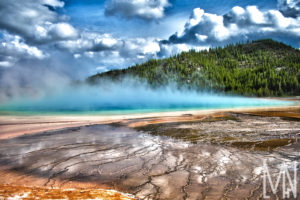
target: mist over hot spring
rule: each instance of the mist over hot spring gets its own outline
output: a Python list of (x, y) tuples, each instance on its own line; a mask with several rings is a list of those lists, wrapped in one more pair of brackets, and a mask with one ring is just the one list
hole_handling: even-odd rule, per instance
[(194, 90), (180, 89), (174, 85), (170, 85), (153, 89), (146, 83), (132, 79), (127, 78), (119, 82), (105, 81), (98, 85), (81, 84), (77, 85), (65, 84), (64, 86), (48, 88), (36, 95), (27, 95), (11, 97), (9, 101), (2, 104), (0, 108), (3, 111), (38, 112), (52, 113), (61, 112), (102, 112), (107, 113), (112, 112), (147, 112), (198, 109), (228, 108), (239, 107), (261, 106), (274, 105), (286, 105), (290, 102), (233, 96), (226, 95), (210, 92), (199, 92)]

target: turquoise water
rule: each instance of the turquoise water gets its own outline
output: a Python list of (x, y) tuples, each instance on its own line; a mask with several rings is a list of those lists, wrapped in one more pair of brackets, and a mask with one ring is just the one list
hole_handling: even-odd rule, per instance
[(13, 101), (0, 106), (0, 114), (9, 114), (32, 115), (36, 114), (43, 115), (69, 115), (75, 114), (88, 115), (107, 115), (130, 114), (160, 112), (162, 112), (196, 110), (219, 109), (234, 108), (257, 107), (278, 106), (285, 106), (294, 105), (295, 102), (264, 99), (251, 98), (213, 95), (204, 95), (194, 99), (181, 99), (165, 101), (162, 97), (162, 101), (141, 101), (137, 100), (133, 102), (129, 101), (121, 103), (117, 102), (111, 102), (109, 105), (107, 102), (99, 101), (98, 103), (75, 101), (73, 100), (69, 102), (59, 102), (58, 99), (49, 99)]
[(89, 86), (73, 87), (62, 87), (55, 90), (48, 91), (44, 91), (38, 95), (30, 96), (15, 97), (0, 105), (0, 114), (56, 114), (72, 114), (105, 115), (126, 114), (143, 113), (158, 112), (177, 111), (192, 110), (215, 109), (232, 108), (255, 107), (278, 106), (285, 106), (294, 104), (294, 102), (253, 98), (249, 98), (238, 96), (232, 96), (209, 93), (199, 92), (188, 90), (179, 90), (174, 87), (166, 87), (158, 89), (152, 89), (138, 82), (123, 82), (118, 84), (109, 83), (94, 87)]

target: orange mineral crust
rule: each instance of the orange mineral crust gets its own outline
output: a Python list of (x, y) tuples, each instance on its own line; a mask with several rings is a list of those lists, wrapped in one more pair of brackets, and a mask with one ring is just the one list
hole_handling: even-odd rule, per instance
[(66, 189), (52, 188), (30, 187), (19, 186), (0, 184), (0, 199), (21, 199), (25, 200), (38, 199), (83, 199), (81, 200), (88, 199), (94, 199), (117, 200), (130, 200), (135, 199), (130, 195), (126, 194), (122, 194), (118, 192), (113, 190), (95, 189)]

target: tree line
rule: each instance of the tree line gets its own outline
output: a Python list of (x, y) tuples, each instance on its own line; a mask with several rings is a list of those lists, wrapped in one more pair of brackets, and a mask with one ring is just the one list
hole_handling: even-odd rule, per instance
[(125, 69), (114, 70), (92, 76), (86, 80), (91, 84), (99, 84), (101, 80), (108, 79), (118, 81), (127, 76), (132, 76), (148, 82), (152, 88), (159, 87), (170, 84), (176, 84), (178, 88), (182, 88), (203, 91), (212, 91), (249, 96), (283, 96), (300, 95), (300, 51), (282, 43), (269, 39), (248, 42), (231, 44), (224, 47), (220, 47), (199, 51), (192, 50), (175, 55), (169, 58), (161, 59), (153, 59), (141, 64), (138, 64)]

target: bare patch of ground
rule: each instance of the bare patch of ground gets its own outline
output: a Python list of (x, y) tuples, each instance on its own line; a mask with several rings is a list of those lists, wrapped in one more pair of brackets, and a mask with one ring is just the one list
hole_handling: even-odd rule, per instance
[[(0, 140), (0, 198), (30, 199), (34, 198), (47, 199), (91, 199), (95, 198), (114, 199), (131, 199), (122, 193), (131, 194), (138, 199), (262, 199), (262, 179), (263, 161), (267, 160), (270, 172), (275, 180), (276, 176), (282, 163), (290, 164), (295, 161), (300, 162), (300, 132), (299, 109), (290, 109), (234, 112), (216, 112), (199, 115), (191, 113), (163, 117), (151, 116), (140, 118), (112, 119), (104, 121), (93, 121), (92, 123), (106, 123), (98, 125), (89, 125), (48, 131), (6, 139)], [(266, 188), (272, 199), (282, 199), (281, 184), (276, 194), (271, 194), (270, 188)], [(300, 186), (296, 193), (300, 196)], [(300, 182), (299, 175), (296, 181)]]

